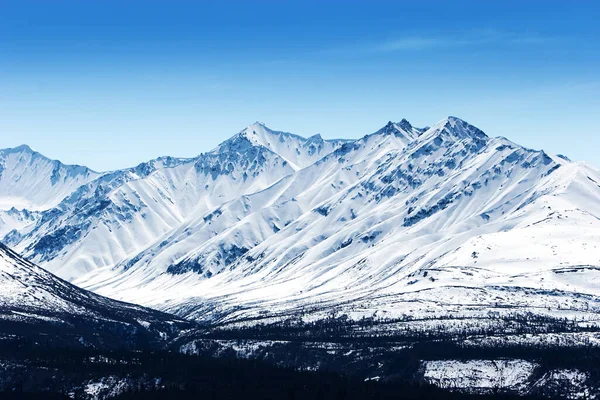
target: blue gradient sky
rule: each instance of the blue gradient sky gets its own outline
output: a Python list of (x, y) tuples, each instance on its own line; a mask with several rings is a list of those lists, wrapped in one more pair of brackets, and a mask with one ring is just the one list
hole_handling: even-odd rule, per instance
[(208, 150), (257, 119), (271, 127), (308, 136), (319, 132), (325, 137), (358, 137), (376, 130), (388, 121), (406, 118), (417, 126), (430, 125), (450, 114), (461, 117), (494, 136), (501, 135), (526, 146), (557, 152), (600, 166), (600, 2), (596, 1), (320, 1), (94, 1), (0, 1), (0, 149), (26, 143), (50, 157), (103, 170), (126, 167), (160, 155), (191, 156)]

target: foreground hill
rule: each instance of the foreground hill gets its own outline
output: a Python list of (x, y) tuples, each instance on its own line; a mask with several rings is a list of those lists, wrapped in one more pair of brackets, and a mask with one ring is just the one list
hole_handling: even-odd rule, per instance
[(0, 336), (5, 340), (22, 337), (28, 340), (37, 340), (50, 346), (114, 348), (161, 348), (178, 335), (181, 329), (189, 327), (189, 323), (163, 313), (138, 306), (112, 300), (81, 289), (57, 277), (25, 260), (4, 245), (0, 244)]

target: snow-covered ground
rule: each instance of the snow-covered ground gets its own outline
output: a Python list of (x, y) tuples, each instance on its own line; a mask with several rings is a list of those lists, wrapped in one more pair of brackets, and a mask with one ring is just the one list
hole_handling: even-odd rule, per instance
[(573, 399), (584, 399), (597, 398), (597, 388), (588, 386), (589, 374), (575, 369), (556, 369), (546, 372), (540, 377), (535, 376), (534, 372), (537, 367), (535, 363), (517, 359), (500, 359), (496, 360), (473, 360), (463, 361), (447, 360), (423, 361), (424, 381), (446, 389), (461, 391), (484, 393), (511, 392), (523, 394), (535, 392), (542, 395), (560, 396), (560, 398)]
[(473, 390), (481, 389), (488, 391), (499, 389), (521, 392), (526, 388), (528, 381), (536, 366), (528, 361), (515, 359), (513, 360), (480, 360), (458, 361), (453, 360), (443, 361), (432, 361), (424, 362), (424, 378), (428, 382), (447, 389), (469, 388)]

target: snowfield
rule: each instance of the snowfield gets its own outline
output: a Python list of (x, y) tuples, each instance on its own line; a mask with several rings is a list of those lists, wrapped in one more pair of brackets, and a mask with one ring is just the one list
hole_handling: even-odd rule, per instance
[(522, 391), (526, 386), (527, 382), (535, 367), (532, 363), (522, 360), (471, 360), (466, 362), (454, 361), (432, 361), (424, 363), (424, 374), (425, 380), (438, 386), (449, 389), (458, 389), (467, 387), (475, 390), (482, 389), (487, 392), (496, 389), (507, 389), (517, 391)]
[(541, 393), (549, 394), (553, 390), (560, 390), (561, 398), (574, 399), (580, 399), (597, 398), (596, 390), (587, 386), (589, 375), (578, 370), (568, 369), (551, 370), (539, 378), (534, 376), (536, 365), (528, 361), (516, 359), (503, 359), (499, 360), (471, 360), (463, 362), (450, 360), (446, 361), (423, 361), (425, 381), (450, 390), (488, 393), (508, 391), (518, 393), (529, 393), (541, 387), (546, 391)]

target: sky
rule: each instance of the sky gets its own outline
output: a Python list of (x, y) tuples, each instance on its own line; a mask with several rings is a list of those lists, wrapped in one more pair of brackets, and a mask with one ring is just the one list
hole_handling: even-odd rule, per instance
[(162, 155), (189, 157), (205, 152), (257, 120), (274, 129), (308, 136), (319, 133), (325, 138), (357, 138), (377, 130), (388, 122), (405, 118), (417, 126), (431, 125), (450, 115), (460, 117), (493, 136), (503, 136), (528, 147), (566, 155), (600, 167), (600, 1), (376, 1), (305, 1), (55, 0), (0, 0), (0, 148), (27, 144), (47, 156), (68, 163), (82, 164), (99, 171), (128, 167)]

